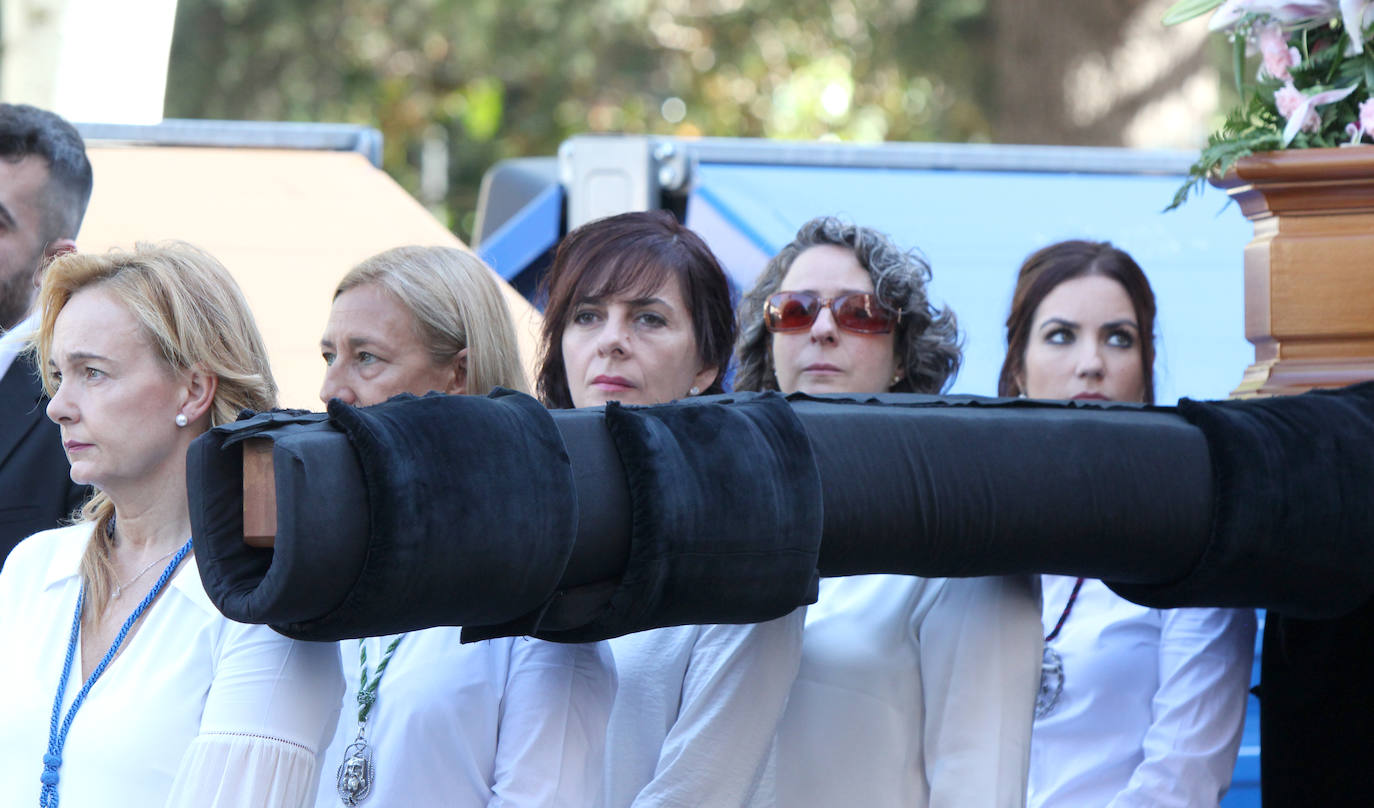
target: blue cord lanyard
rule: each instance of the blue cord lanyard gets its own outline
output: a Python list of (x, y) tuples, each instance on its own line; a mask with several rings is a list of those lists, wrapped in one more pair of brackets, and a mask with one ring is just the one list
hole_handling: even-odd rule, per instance
[(61, 755), (69, 729), (76, 714), (90, 690), (106, 669), (119, 649), (132, 627), (162, 590), (191, 549), (192, 544), (189, 539), (176, 553), (150, 591), (123, 624), (112, 644), (77, 694), (60, 727), (61, 708), (78, 643), (84, 595), (84, 583), (78, 595), (67, 652), (53, 707), (48, 750), (43, 759), (44, 769), (40, 778), (43, 785), (39, 799), (39, 808), (58, 808), (58, 770), (62, 762)]

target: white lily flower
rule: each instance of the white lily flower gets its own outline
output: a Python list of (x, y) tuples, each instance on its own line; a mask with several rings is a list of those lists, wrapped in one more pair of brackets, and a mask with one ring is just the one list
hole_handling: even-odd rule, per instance
[(1361, 53), (1363, 49), (1364, 33), (1369, 15), (1374, 3), (1369, 0), (1339, 0), (1340, 11), (1343, 24), (1349, 38), (1349, 43), (1345, 52), (1347, 56)]

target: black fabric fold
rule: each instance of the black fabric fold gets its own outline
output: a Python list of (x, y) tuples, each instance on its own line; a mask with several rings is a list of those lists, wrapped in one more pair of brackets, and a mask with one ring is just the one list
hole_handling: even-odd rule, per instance
[(1374, 386), (1373, 382), (1336, 390), (1314, 391), (1297, 396), (1250, 400), (1203, 402), (1183, 399), (1177, 412), (1202, 432), (1207, 440), (1214, 490), (1210, 532), (1202, 555), (1189, 574), (1165, 584), (1108, 583), (1119, 595), (1156, 609), (1184, 606), (1259, 607), (1278, 610), (1291, 617), (1335, 617), (1349, 612), (1374, 596)]
[[(548, 412), (530, 396), (499, 390), (489, 398), (454, 396), (402, 396), (369, 408), (356, 408), (333, 400), (328, 415), (268, 413), (213, 430), (195, 441), (187, 463), (195, 546), (207, 593), (226, 616), (246, 622), (266, 623), (289, 637), (320, 641), (386, 634), (428, 626), (494, 623), (540, 609), (552, 595), (567, 566), (577, 526), (577, 509), (567, 454)], [(278, 500), (276, 545), (270, 549), (247, 547), (242, 536), (241, 441), (250, 436), (272, 439)]]
[(817, 567), (823, 519), (820, 481), (807, 435), (786, 400), (776, 394), (749, 394), (722, 401), (687, 401), (642, 409), (607, 404), (604, 419), (623, 465), (631, 497), (631, 537), (628, 564), (605, 608), (577, 629), (536, 632), (536, 636), (563, 642), (588, 642), (659, 627), (705, 623), (746, 623), (772, 619), (815, 601), (819, 577)]
[[(367, 501), (356, 454), (346, 437), (333, 428), (324, 414), (305, 414), (275, 411), (250, 416), (207, 432), (192, 443), (187, 458), (188, 501), (198, 568), (207, 594), (226, 616), (244, 623), (281, 624), (311, 619), (338, 606), (360, 571), (368, 539)], [(249, 547), (243, 539), (242, 441), (256, 436), (272, 441), (279, 540), (274, 548)]]
[(424, 626), (480, 624), (505, 620), (537, 608), (555, 590), (571, 553), (578, 519), (567, 454), (548, 412), (528, 395), (501, 390), (486, 398), (436, 395), (400, 396), (373, 407), (356, 408), (334, 399), (328, 407), (332, 423), (347, 435), (357, 452), (370, 504), (367, 549), (359, 574), (342, 603), (325, 615), (272, 627), (298, 639), (325, 640), (388, 634)]

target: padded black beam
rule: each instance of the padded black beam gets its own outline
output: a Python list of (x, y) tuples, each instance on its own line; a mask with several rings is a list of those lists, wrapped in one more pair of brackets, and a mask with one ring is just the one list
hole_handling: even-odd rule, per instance
[[(1159, 606), (1218, 605), (1266, 607), (1309, 618), (1344, 614), (1370, 598), (1374, 586), (1374, 383), (1338, 391), (1253, 402), (1183, 403), (1177, 408), (892, 395), (846, 399), (741, 395), (692, 400), (658, 407), (546, 412), (525, 396), (409, 398), (359, 410), (335, 404), (329, 416), (265, 414), (211, 431), (194, 443), (187, 464), (196, 548), (207, 592), (227, 616), (314, 640), (370, 635), (443, 624), (464, 626), (466, 640), (512, 633), (576, 642), (685, 622), (750, 622), (778, 615), (813, 598), (815, 576), (889, 572), (937, 576), (1048, 572), (1103, 578), (1132, 600)], [(251, 435), (273, 439), (278, 508), (276, 548), (260, 550), (242, 544), (240, 440)]]

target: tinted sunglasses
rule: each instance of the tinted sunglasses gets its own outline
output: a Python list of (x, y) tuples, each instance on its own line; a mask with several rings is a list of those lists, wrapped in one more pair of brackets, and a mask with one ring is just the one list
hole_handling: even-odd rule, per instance
[(822, 306), (828, 306), (838, 328), (852, 332), (868, 334), (889, 333), (900, 317), (882, 307), (876, 295), (872, 293), (849, 293), (827, 299), (807, 292), (779, 292), (769, 297), (765, 307), (765, 325), (772, 332), (795, 332), (809, 329), (817, 318)]

